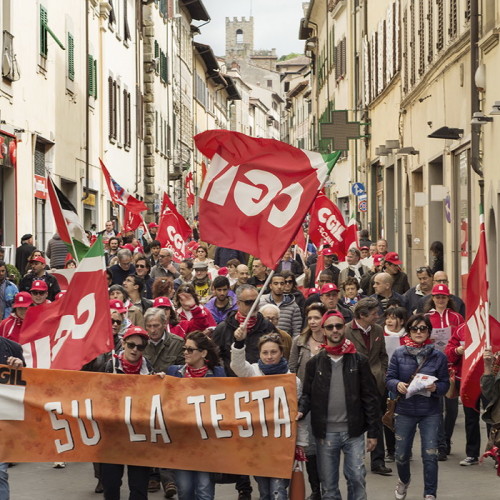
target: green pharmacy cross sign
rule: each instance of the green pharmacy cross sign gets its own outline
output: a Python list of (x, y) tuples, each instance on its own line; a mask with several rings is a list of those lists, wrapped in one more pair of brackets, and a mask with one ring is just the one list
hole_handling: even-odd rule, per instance
[(359, 122), (348, 122), (347, 110), (336, 110), (331, 113), (332, 120), (331, 123), (321, 123), (321, 139), (324, 140), (331, 139), (332, 143), (332, 150), (344, 151), (349, 149), (349, 139), (357, 139), (364, 136), (360, 133), (360, 126), (366, 124)]

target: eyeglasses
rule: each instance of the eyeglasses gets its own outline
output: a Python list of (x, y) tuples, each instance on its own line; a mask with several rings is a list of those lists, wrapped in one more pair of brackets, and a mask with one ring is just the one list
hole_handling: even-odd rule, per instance
[(425, 325), (421, 325), (417, 326), (413, 326), (409, 327), (410, 332), (426, 332), (428, 331), (428, 327)]
[(292, 279), (289, 279), (285, 280), (285, 283), (288, 284), (293, 284), (294, 282), (294, 280)]
[(238, 301), (246, 305), (246, 306), (250, 306), (254, 303), (255, 299), (251, 299), (245, 300), (238, 299)]
[(191, 354), (195, 351), (200, 351), (201, 353), (201, 350), (197, 348), (187, 347), (184, 346), (182, 349), (185, 353)]
[(144, 351), (146, 347), (144, 344), (136, 344), (132, 342), (126, 342), (126, 346), (130, 349), (132, 350), (135, 348), (139, 349), (137, 350), (140, 351)]
[(112, 324), (119, 325), (123, 324), (122, 323), (122, 321), (120, 320), (113, 319), (111, 320)]
[(332, 331), (335, 329), (338, 331), (342, 330), (344, 326), (344, 324), (342, 323), (333, 323), (335, 324), (324, 325), (323, 328), (328, 331)]
[(416, 271), (417, 274), (425, 272), (430, 276), (432, 275), (432, 271), (430, 267), (426, 266), (424, 266), (417, 268)]
[(31, 293), (32, 295), (41, 296), (48, 293), (47, 291), (38, 291), (34, 290), (36, 291), (31, 291)]
[(144, 268), (148, 267), (146, 265), (142, 265), (136, 264), (135, 267), (138, 268)]

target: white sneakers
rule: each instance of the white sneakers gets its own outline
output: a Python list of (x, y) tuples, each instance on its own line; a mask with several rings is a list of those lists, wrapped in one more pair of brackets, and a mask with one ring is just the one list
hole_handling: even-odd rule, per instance
[(404, 483), (400, 480), (398, 480), (395, 491), (395, 496), (396, 500), (404, 500), (406, 497), (408, 488), (410, 483)]

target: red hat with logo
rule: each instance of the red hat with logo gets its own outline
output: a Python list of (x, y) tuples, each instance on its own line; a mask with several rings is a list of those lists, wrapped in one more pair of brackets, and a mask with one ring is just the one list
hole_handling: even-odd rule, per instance
[(127, 308), (126, 308), (121, 300), (117, 299), (114, 299), (109, 301), (110, 309), (113, 309), (122, 314), (126, 312), (127, 312)]
[(322, 254), (325, 256), (333, 256), (338, 254), (333, 250), (334, 249), (328, 247), (323, 249)]
[(332, 292), (338, 292), (339, 290), (337, 286), (333, 283), (327, 283), (321, 287), (320, 295), (326, 294)]
[(361, 245), (360, 250), (369, 250), (369, 247), (367, 246), (362, 246)]
[(158, 228), (160, 226), (157, 223), (153, 222), (152, 222), (148, 224), (148, 228), (150, 229), (154, 228)]
[(388, 252), (384, 257), (385, 262), (388, 262), (395, 265), (400, 266), (402, 265), (402, 261), (399, 259), (399, 255), (395, 252)]
[(345, 324), (345, 319), (343, 315), (338, 311), (334, 310), (328, 310), (323, 316), (321, 322), (321, 326), (324, 326), (324, 324), (328, 318), (333, 316), (336, 317), (341, 318)]
[(382, 262), (384, 258), (385, 257), (381, 254), (375, 254), (371, 257), (373, 258), (373, 262), (374, 266), (378, 266), (381, 265)]
[(171, 300), (167, 297), (164, 296), (160, 297), (155, 298), (153, 305), (153, 307), (169, 307), (167, 308), (173, 307)]
[(431, 294), (434, 295), (442, 295), (449, 296), (450, 294), (449, 288), (447, 285), (443, 284), (437, 284), (433, 286)]
[(308, 297), (314, 294), (319, 294), (321, 289), (314, 287), (308, 289), (307, 296)]
[(146, 339), (146, 340), (150, 340), (147, 332), (139, 326), (132, 325), (127, 328), (127, 329), (123, 335), (122, 339), (124, 340), (129, 337), (136, 335), (140, 336)]
[(32, 305), (33, 303), (33, 299), (29, 292), (25, 292), (21, 292), (17, 293), (14, 299), (14, 303), (12, 304), (12, 308), (23, 307), (28, 307)]
[(46, 282), (42, 280), (36, 280), (32, 282), (32, 285), (30, 291), (36, 291), (34, 290), (44, 291), (48, 291), (48, 286)]
[(46, 265), (46, 260), (41, 256), (36, 256), (32, 258), (31, 258), (29, 262), (40, 262), (45, 265)]

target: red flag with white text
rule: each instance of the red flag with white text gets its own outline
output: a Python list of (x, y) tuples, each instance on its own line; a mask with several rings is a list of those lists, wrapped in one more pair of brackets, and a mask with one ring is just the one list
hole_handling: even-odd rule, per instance
[(301, 224), (318, 191), (323, 184), (338, 158), (338, 153), (324, 156), (318, 153), (302, 150), (276, 140), (255, 138), (239, 133), (223, 130), (214, 130), (198, 134), (194, 138), (197, 147), (202, 154), (212, 160), (200, 193), (200, 239), (224, 247), (243, 251), (259, 257), (266, 266), (274, 268), (296, 235)]
[(186, 177), (185, 179), (186, 197), (186, 202), (188, 207), (192, 207), (194, 205), (195, 199), (194, 189), (193, 174), (192, 172), (189, 172)]
[(328, 197), (323, 194), (319, 194), (316, 198), (310, 210), (309, 238), (317, 246), (322, 244), (326, 244), (330, 246), (338, 256), (339, 261), (344, 261), (348, 249), (352, 242), (352, 229), (348, 231), (348, 227), (345, 223), (343, 215), (336, 205)]
[(173, 260), (180, 263), (186, 256), (186, 239), (191, 235), (191, 228), (187, 222), (177, 209), (166, 193), (164, 193), (162, 205), (162, 210), (159, 222), (159, 226), (156, 238), (161, 243), (163, 248), (170, 248), (173, 252)]
[(481, 212), (480, 219), (480, 233), (478, 250), (469, 272), (465, 304), (466, 305), (465, 348), (462, 367), (462, 378), (460, 390), (460, 395), (464, 406), (474, 408), (481, 392), (479, 380), (483, 370), (483, 353), (485, 348), (488, 331), (487, 325), (488, 311), (487, 251), (485, 233), (484, 216)]
[(21, 332), (19, 342), (23, 348), (23, 353), (28, 367), (77, 370), (101, 354), (112, 350), (114, 344), (109, 309), (109, 301), (102, 237), (99, 237), (75, 270), (66, 292), (62, 297), (51, 303), (28, 308)]
[(112, 201), (123, 206), (131, 212), (138, 214), (143, 211), (147, 210), (146, 204), (128, 193), (113, 179), (101, 159), (99, 159), (102, 171), (105, 178)]

